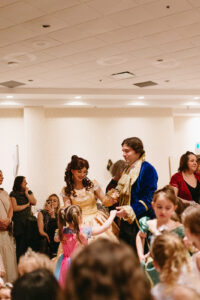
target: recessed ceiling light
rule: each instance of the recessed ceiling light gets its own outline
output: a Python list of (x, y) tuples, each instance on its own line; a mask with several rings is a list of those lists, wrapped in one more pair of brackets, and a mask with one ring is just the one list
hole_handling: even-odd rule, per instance
[(68, 102), (63, 105), (76, 106), (84, 106), (89, 105), (87, 103), (76, 101), (71, 101), (73, 102)]
[(81, 99), (83, 97), (79, 95), (74, 97), (76, 99)]
[(199, 100), (200, 98), (200, 97), (196, 96), (192, 99), (197, 100)]
[(9, 99), (13, 98), (13, 95), (7, 95), (6, 98)]
[(128, 105), (133, 106), (145, 106), (146, 104), (142, 102), (131, 102), (133, 103), (129, 103)]
[(0, 105), (7, 106), (14, 106), (21, 105), (19, 103), (10, 101), (4, 101), (6, 102), (1, 102)]
[(145, 96), (139, 96), (138, 99), (140, 99), (140, 100), (145, 98), (143, 97)]

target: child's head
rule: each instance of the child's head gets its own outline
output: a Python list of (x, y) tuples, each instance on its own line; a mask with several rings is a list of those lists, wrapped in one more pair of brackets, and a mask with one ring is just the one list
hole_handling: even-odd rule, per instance
[(80, 230), (79, 226), (81, 222), (82, 218), (82, 212), (81, 208), (77, 205), (71, 205), (64, 209), (60, 209), (59, 214), (58, 222), (59, 232), (59, 236), (61, 241), (63, 237), (63, 226), (67, 225), (65, 224), (67, 223), (71, 226), (77, 235), (78, 240), (80, 241), (79, 234)]
[(200, 209), (199, 205), (195, 205), (197, 206), (190, 206), (183, 212), (182, 219), (184, 226), (185, 230), (185, 234), (190, 241), (192, 242), (194, 246), (200, 250)]
[(18, 265), (18, 271), (20, 276), (24, 275), (26, 273), (32, 272), (32, 271), (40, 268), (44, 268), (49, 270), (49, 271), (53, 272), (53, 267), (52, 262), (47, 255), (41, 253), (37, 253), (31, 250), (33, 249), (29, 248), (25, 254), (20, 257)]
[(56, 279), (53, 274), (49, 271), (45, 269), (38, 269), (26, 274), (25, 274), (17, 279), (14, 283), (13, 288), (11, 292), (12, 300), (35, 300), (39, 299), (46, 300), (54, 300), (58, 298), (58, 295), (60, 291), (59, 285)]
[(83, 249), (72, 262), (69, 270), (65, 295), (65, 299), (70, 300), (74, 299), (78, 300), (91, 299), (99, 299), (104, 300), (108, 299), (113, 300), (119, 299), (136, 300), (152, 300), (152, 297), (150, 293), (150, 288), (146, 280), (138, 259), (132, 249), (127, 245), (123, 243), (116, 243), (106, 239), (97, 239), (97, 240), (85, 247)]
[(184, 264), (188, 265), (187, 256), (187, 251), (182, 241), (176, 234), (168, 232), (164, 232), (164, 233), (157, 235), (153, 240), (150, 251), (153, 258), (156, 269), (160, 272), (160, 277), (161, 281), (171, 286), (176, 283), (179, 277), (182, 268)]
[(167, 185), (162, 188), (163, 189), (157, 190), (154, 194), (152, 204), (154, 210), (156, 215), (156, 218), (165, 221), (163, 222), (167, 222), (170, 219), (172, 215), (175, 211), (177, 206), (178, 201), (174, 191), (172, 187), (168, 185)]
[(8, 282), (4, 284), (0, 289), (0, 300), (10, 300), (11, 298), (11, 293), (12, 287), (13, 287), (11, 283)]

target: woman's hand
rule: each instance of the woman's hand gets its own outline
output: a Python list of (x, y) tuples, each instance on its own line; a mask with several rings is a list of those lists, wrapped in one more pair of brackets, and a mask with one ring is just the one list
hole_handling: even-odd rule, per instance
[(2, 230), (6, 230), (9, 224), (10, 224), (10, 220), (11, 219), (7, 218), (0, 221), (0, 229)]
[(116, 215), (120, 218), (126, 218), (127, 217), (127, 213), (123, 207), (124, 206), (118, 206), (120, 207), (116, 207), (117, 211), (117, 214)]
[(50, 243), (50, 239), (48, 235), (49, 234), (45, 234), (44, 236), (47, 240), (49, 244)]
[(48, 208), (47, 210), (51, 218), (55, 218), (55, 209), (52, 207)]

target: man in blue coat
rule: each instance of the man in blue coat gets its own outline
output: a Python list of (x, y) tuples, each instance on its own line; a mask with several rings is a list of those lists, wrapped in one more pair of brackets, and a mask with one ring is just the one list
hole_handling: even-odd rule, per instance
[(136, 235), (138, 231), (138, 220), (144, 216), (154, 217), (154, 213), (151, 204), (154, 192), (157, 188), (158, 175), (154, 167), (149, 163), (145, 161), (145, 153), (142, 142), (139, 138), (135, 137), (125, 139), (122, 143), (122, 148), (123, 156), (126, 161), (128, 165), (118, 183), (117, 189), (119, 193), (119, 197), (118, 201), (119, 205), (117, 208), (118, 212), (117, 215), (121, 218), (120, 233), (120, 238), (136, 249)]

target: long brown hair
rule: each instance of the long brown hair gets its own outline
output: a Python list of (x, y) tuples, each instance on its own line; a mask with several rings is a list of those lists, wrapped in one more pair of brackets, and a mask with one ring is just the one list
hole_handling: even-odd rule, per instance
[(60, 240), (61, 242), (63, 239), (63, 227), (66, 226), (66, 223), (72, 224), (74, 230), (76, 234), (77, 238), (80, 243), (82, 243), (80, 237), (79, 219), (82, 215), (82, 211), (80, 207), (77, 205), (71, 205), (67, 207), (67, 208), (59, 210), (58, 219), (58, 232)]
[[(75, 155), (74, 154), (71, 158), (71, 161), (67, 166), (65, 173), (64, 179), (66, 183), (65, 192), (66, 196), (70, 196), (72, 194), (75, 198), (76, 196), (76, 194), (74, 188), (74, 182), (73, 177), (72, 170), (80, 170), (84, 168), (89, 169), (89, 165), (88, 161), (82, 158)], [(87, 177), (85, 177), (82, 182), (83, 186), (88, 190), (92, 188), (94, 186), (91, 180)]]

